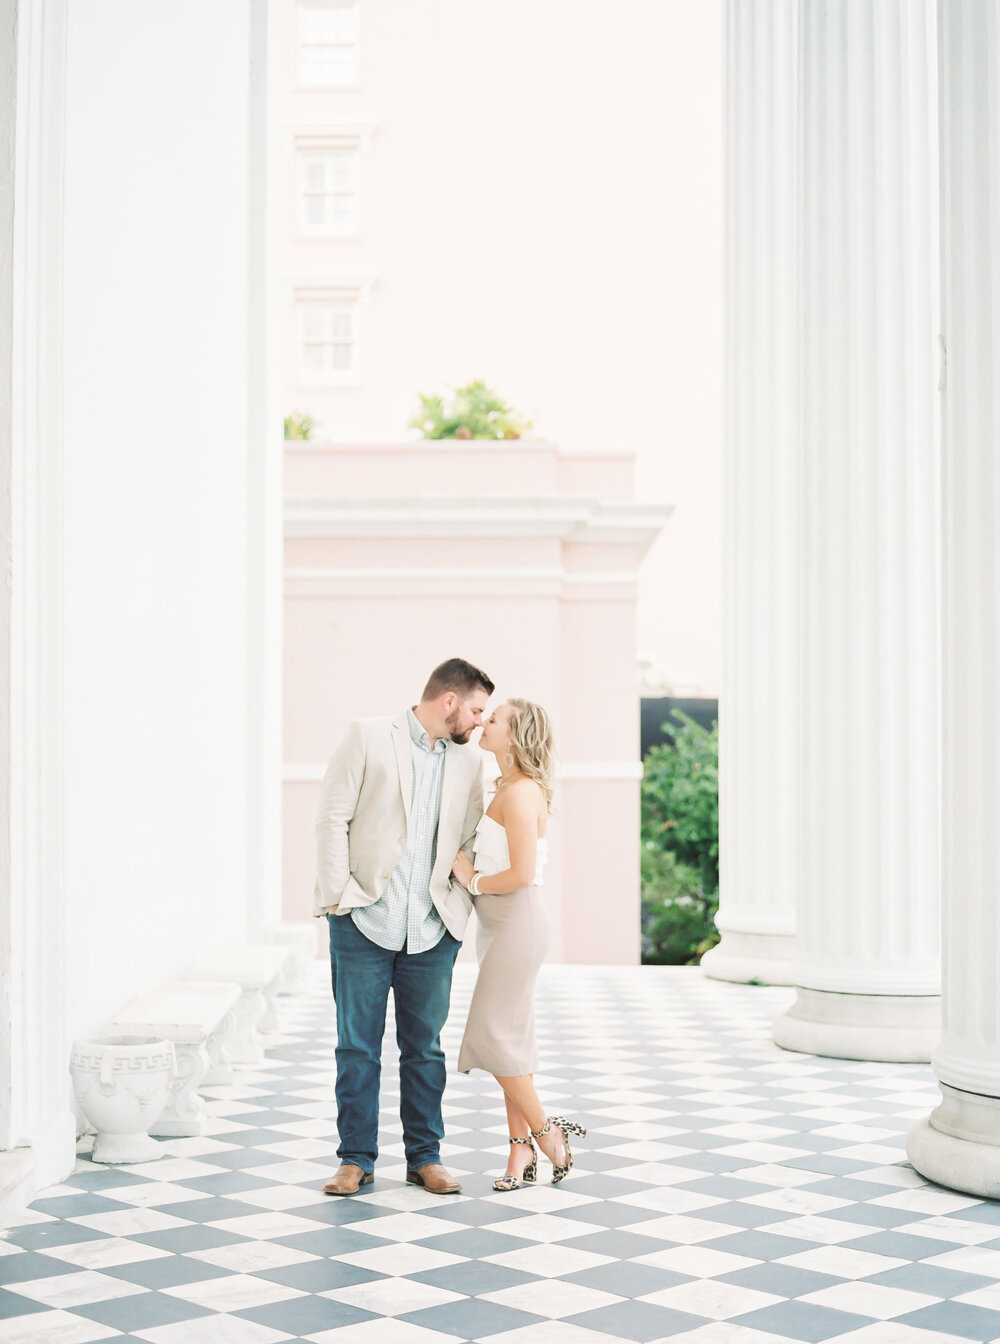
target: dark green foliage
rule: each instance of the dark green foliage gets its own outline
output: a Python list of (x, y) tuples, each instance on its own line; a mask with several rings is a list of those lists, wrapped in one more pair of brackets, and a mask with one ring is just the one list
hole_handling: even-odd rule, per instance
[(641, 798), (642, 961), (657, 964), (697, 964), (702, 954), (719, 940), (713, 919), (718, 903), (718, 724), (708, 731), (681, 710), (671, 711), (680, 726), (662, 725), (673, 741), (651, 748), (645, 759)]

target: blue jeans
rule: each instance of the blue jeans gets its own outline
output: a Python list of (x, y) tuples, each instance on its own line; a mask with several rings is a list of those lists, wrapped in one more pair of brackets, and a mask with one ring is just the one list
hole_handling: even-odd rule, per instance
[(372, 1172), (377, 1156), (381, 1053), (389, 989), (393, 990), (400, 1061), (400, 1114), (407, 1167), (412, 1170), (440, 1160), (439, 1144), (443, 1137), (442, 1098), (446, 1080), (445, 1059), (439, 1036), (448, 1014), (453, 966), (461, 943), (446, 930), (435, 947), (416, 955), (384, 949), (362, 935), (349, 915), (328, 914), (333, 995), (337, 1011), (336, 1086), (340, 1161)]

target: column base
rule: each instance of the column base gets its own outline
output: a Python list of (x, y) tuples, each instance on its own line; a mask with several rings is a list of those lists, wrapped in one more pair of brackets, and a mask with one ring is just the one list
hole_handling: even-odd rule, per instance
[(978, 1197), (1000, 1199), (1000, 1099), (960, 1091), (941, 1083), (942, 1102), (930, 1115), (917, 1122), (907, 1136), (906, 1150), (909, 1161), (920, 1174), (940, 1185)]
[(701, 969), (711, 978), (734, 982), (775, 986), (792, 984), (792, 960), (794, 948), (794, 936), (789, 934), (768, 934), (723, 930), (720, 943), (705, 953), (700, 962)]
[(906, 1137), (906, 1155), (920, 1174), (939, 1184), (984, 1199), (1000, 1199), (1000, 1098), (967, 1093), (941, 1082), (941, 1105), (915, 1124)]
[(799, 987), (795, 1004), (774, 1023), (773, 1039), (781, 1048), (806, 1053), (840, 1058), (885, 1062), (928, 1063), (940, 1037), (940, 998), (936, 996), (865, 995), (812, 990)]

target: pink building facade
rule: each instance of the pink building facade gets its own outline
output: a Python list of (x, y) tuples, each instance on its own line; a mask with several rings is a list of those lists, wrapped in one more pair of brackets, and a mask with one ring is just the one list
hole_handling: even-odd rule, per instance
[[(671, 512), (669, 506), (640, 503), (634, 499), (634, 454), (566, 452), (544, 442), (422, 442), (352, 445), (289, 443), (285, 455), (284, 741), (284, 918), (310, 918), (314, 869), (313, 821), (324, 764), (351, 717), (395, 712), (417, 700), (429, 670), (447, 656), (463, 656), (485, 669), (498, 686), (493, 704), (519, 694), (542, 703), (553, 716), (559, 765), (546, 883), (553, 929), (551, 961), (630, 964), (639, 961), (639, 725), (636, 656), (636, 597), (639, 564)], [(469, 936), (462, 957), (472, 956)]]

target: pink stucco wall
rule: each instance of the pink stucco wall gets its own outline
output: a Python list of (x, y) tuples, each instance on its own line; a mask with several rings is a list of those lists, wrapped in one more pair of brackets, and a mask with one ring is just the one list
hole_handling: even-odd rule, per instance
[(661, 528), (668, 510), (633, 502), (633, 455), (563, 453), (547, 442), (449, 442), (364, 445), (290, 444), (286, 446), (284, 896), (284, 918), (305, 919), (312, 913), (313, 820), (323, 766), (348, 720), (356, 716), (393, 712), (415, 702), (433, 665), (457, 654), (483, 667), (497, 684), (495, 703), (515, 694), (538, 700), (552, 713), (560, 765), (545, 886), (553, 919), (552, 961), (631, 964), (639, 958), (638, 826), (639, 723), (636, 666), (636, 573), (642, 554)]

